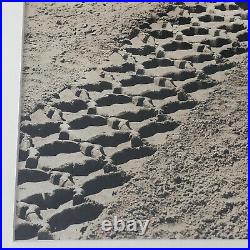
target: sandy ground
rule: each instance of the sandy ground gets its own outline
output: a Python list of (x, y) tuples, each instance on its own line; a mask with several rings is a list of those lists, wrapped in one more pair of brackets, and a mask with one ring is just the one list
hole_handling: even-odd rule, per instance
[(61, 3), (26, 3), (26, 12), (24, 21), (28, 20), (25, 24), (24, 36), (23, 61), (23, 88), (22, 92), (23, 104), (23, 108), (22, 113), (30, 113), (38, 102), (42, 102), (68, 84), (72, 85), (77, 81), (85, 77), (85, 72), (91, 69), (106, 59), (111, 55), (113, 51), (121, 45), (120, 41), (131, 33), (133, 27), (135, 27), (144, 17), (148, 17), (163, 6), (167, 7), (167, 3)]
[[(155, 238), (186, 239), (247, 239), (247, 233), (247, 31), (247, 12), (232, 4), (181, 4), (180, 7), (162, 3), (30, 3), (25, 5), (27, 22), (24, 34), (23, 97), (18, 173), (16, 239), (86, 239)], [(102, 232), (100, 225), (104, 219), (113, 219), (114, 215), (121, 219), (151, 220), (144, 236), (127, 232)]]
[[(86, 232), (85, 236), (90, 239), (97, 238), (112, 238), (116, 239), (129, 238), (157, 238), (184, 239), (188, 238), (195, 239), (247, 239), (248, 235), (247, 216), (247, 147), (247, 67), (246, 62), (233, 71), (228, 79), (215, 88), (206, 100), (192, 110), (187, 121), (183, 123), (179, 130), (167, 137), (166, 142), (155, 156), (138, 169), (134, 177), (117, 195), (117, 201), (108, 207), (106, 211), (96, 224)], [(131, 233), (112, 232), (104, 233), (100, 230), (100, 225), (103, 220), (113, 220), (114, 213), (120, 219), (127, 221), (132, 219), (141, 220), (150, 219), (150, 224), (145, 236), (139, 236), (139, 232), (135, 234)]]

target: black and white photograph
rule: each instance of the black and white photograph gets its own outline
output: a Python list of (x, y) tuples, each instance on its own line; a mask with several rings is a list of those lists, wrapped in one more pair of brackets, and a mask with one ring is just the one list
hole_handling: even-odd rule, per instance
[(248, 2), (47, 2), (24, 2), (20, 110), (17, 152), (14, 221), (14, 240), (19, 241), (62, 240), (141, 240), (148, 239), (175, 240), (248, 239), (248, 96)]

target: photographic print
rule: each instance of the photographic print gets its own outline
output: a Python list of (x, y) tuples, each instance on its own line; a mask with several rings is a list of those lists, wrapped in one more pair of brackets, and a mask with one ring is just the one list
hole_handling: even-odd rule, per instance
[(20, 120), (16, 185), (15, 224), (15, 240), (80, 240), (127, 239), (248, 239), (247, 214), (247, 92), (248, 70), (248, 2), (109, 2), (103, 3), (91, 2), (62, 3), (56, 2), (27, 2), (24, 7), (23, 50)]

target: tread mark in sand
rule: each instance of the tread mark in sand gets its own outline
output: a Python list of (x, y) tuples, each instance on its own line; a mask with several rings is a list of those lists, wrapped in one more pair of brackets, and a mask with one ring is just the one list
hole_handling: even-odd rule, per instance
[[(150, 18), (138, 27), (131, 37), (123, 42), (123, 47), (111, 56), (110, 62), (106, 62), (94, 71), (96, 78), (86, 78), (84, 82), (75, 88), (71, 87), (65, 88), (44, 107), (38, 106), (35, 112), (21, 121), (21, 127), (17, 185), (19, 191), (23, 190), (28, 192), (18, 193), (17, 200), (15, 238), (23, 240), (28, 239), (54, 239), (54, 233), (65, 229), (70, 226), (96, 219), (102, 212), (105, 206), (93, 200), (90, 196), (97, 195), (105, 190), (121, 186), (131, 178), (120, 166), (130, 161), (147, 158), (157, 151), (150, 138), (158, 134), (161, 135), (177, 128), (180, 122), (173, 120), (170, 115), (181, 110), (193, 108), (198, 102), (190, 97), (190, 93), (215, 86), (217, 82), (212, 76), (218, 72), (227, 70), (235, 66), (234, 57), (247, 52), (247, 11), (232, 3), (189, 3), (176, 9), (182, 9), (178, 18), (174, 13), (175, 6), (158, 14), (157, 18)], [(46, 217), (46, 210), (52, 208), (53, 212)], [(37, 189), (31, 186), (36, 183), (43, 188)], [(29, 183), (31, 188), (27, 191)]]

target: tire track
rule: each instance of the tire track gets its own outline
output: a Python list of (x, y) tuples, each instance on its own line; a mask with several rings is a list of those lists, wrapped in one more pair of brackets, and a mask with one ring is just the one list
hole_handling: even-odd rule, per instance
[[(15, 235), (16, 239), (54, 239), (54, 233), (66, 229), (70, 226), (90, 221), (98, 217), (106, 206), (87, 197), (97, 194), (104, 190), (121, 186), (129, 180), (130, 176), (120, 165), (153, 155), (157, 149), (151, 138), (176, 129), (181, 123), (169, 116), (179, 111), (193, 108), (199, 102), (190, 95), (198, 90), (211, 88), (218, 83), (216, 74), (235, 67), (235, 60), (240, 60), (239, 55), (247, 52), (247, 12), (233, 3), (188, 3), (184, 5), (178, 5), (149, 19), (139, 26), (130, 39), (124, 40), (123, 47), (112, 55), (109, 60), (86, 74), (86, 78), (76, 87), (69, 86), (58, 93), (44, 106), (38, 105), (34, 112), (21, 121), (20, 145), (18, 171), (18, 187)], [(34, 183), (40, 185), (35, 188)]]

